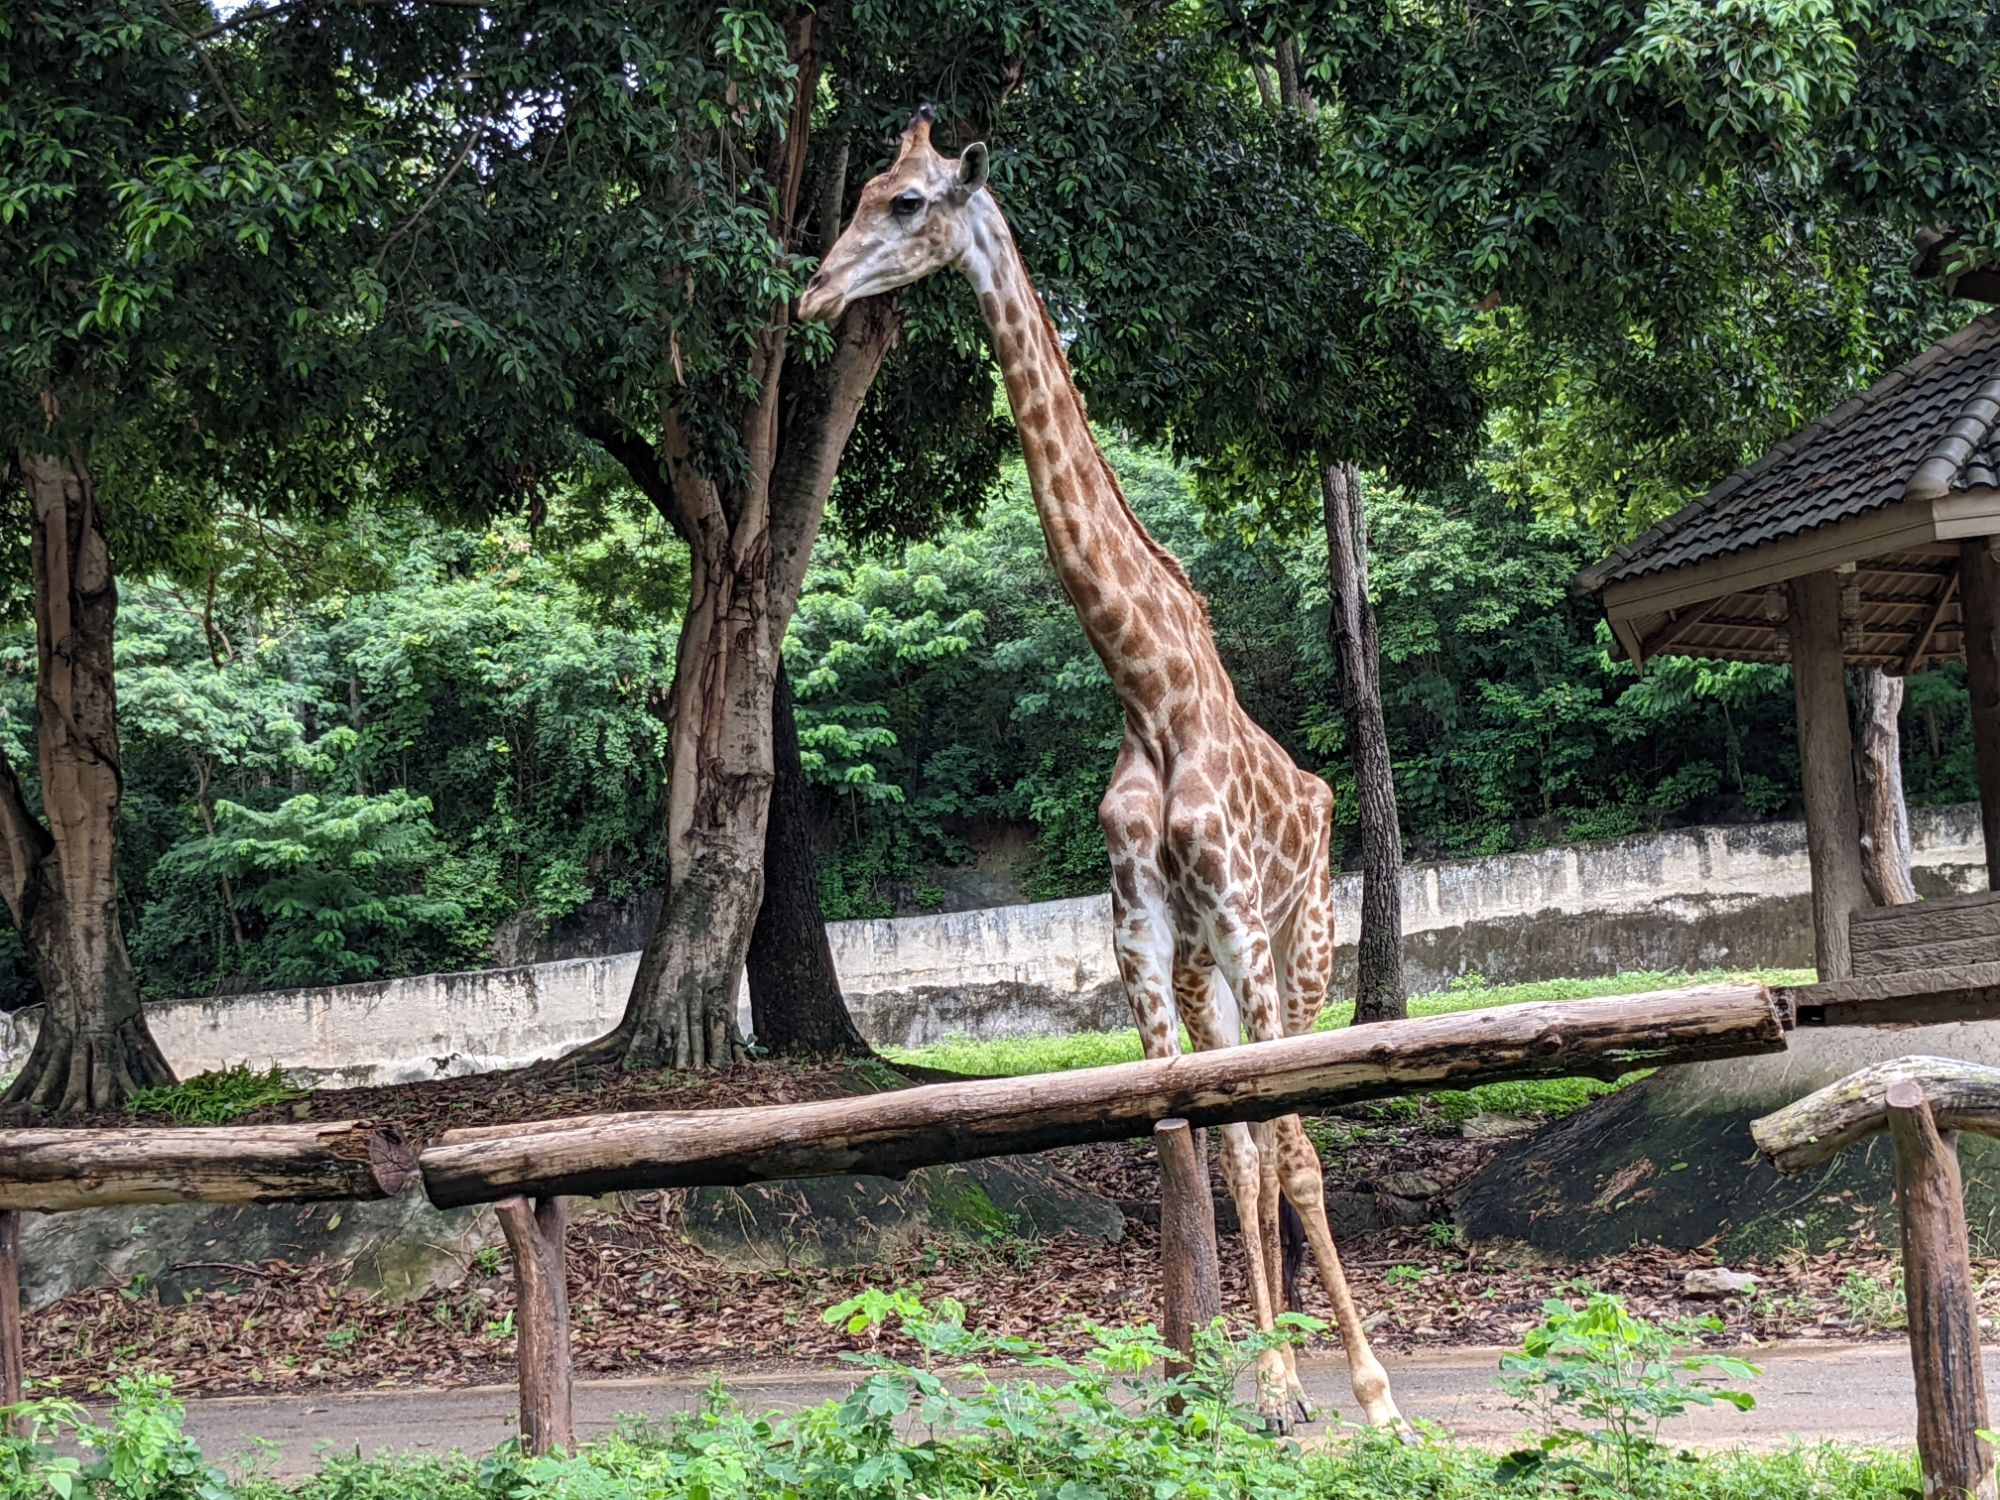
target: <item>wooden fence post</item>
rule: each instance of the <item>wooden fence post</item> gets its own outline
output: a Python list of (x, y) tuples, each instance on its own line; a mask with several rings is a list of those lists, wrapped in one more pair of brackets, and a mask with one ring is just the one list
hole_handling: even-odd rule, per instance
[[(24, 1399), (24, 1377), (23, 1330), (19, 1291), (20, 1279), (21, 1221), (18, 1211), (0, 1209), (0, 1407), (18, 1404)], [(0, 1431), (8, 1424), (0, 1421)]]
[(1909, 1334), (1918, 1406), (1918, 1444), (1925, 1500), (1996, 1500), (1994, 1453), (1975, 1433), (1990, 1426), (1955, 1134), (1941, 1133), (1920, 1083), (1900, 1078), (1886, 1086), (1885, 1113), (1895, 1152), (1895, 1181), (1900, 1214)]
[(1185, 1119), (1164, 1119), (1155, 1125), (1154, 1135), (1161, 1173), (1162, 1332), (1167, 1343), (1179, 1351), (1182, 1370), (1192, 1365), (1196, 1331), (1220, 1316), (1220, 1284), (1213, 1199), (1206, 1168), (1206, 1152)]
[(575, 1448), (565, 1250), (567, 1214), (565, 1198), (531, 1199), (516, 1195), (495, 1203), (495, 1210), (512, 1255), (517, 1295), (516, 1332), (519, 1373), (520, 1431), (524, 1450), (532, 1455)]

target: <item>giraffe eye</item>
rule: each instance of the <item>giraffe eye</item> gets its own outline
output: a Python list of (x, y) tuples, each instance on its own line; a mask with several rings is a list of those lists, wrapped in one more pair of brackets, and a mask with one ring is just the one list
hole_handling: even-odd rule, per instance
[(915, 189), (908, 189), (896, 196), (891, 203), (892, 212), (899, 217), (909, 217), (922, 207), (925, 201), (922, 193)]

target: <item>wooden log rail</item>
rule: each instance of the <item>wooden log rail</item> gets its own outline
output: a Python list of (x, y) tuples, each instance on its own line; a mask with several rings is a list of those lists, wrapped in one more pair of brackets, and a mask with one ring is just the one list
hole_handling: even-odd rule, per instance
[(426, 1193), (442, 1208), (520, 1196), (533, 1198), (862, 1173), (897, 1177), (921, 1166), (1145, 1135), (1163, 1118), (1197, 1125), (1256, 1120), (1421, 1090), (1539, 1077), (1615, 1077), (1634, 1068), (1783, 1050), (1786, 1033), (1770, 993), (1757, 985), (1712, 985), (1613, 998), (1511, 1006), (1333, 1031), (1174, 1058), (1028, 1077), (939, 1084), (882, 1094), (802, 1104), (690, 1112), (624, 1114), (449, 1131), (420, 1155)]
[(397, 1127), (347, 1121), (293, 1125), (154, 1129), (0, 1129), (0, 1210), (59, 1212), (113, 1204), (224, 1203), (382, 1199), (392, 1196), (417, 1175), (417, 1161)]
[(21, 1214), (26, 1211), (53, 1213), (106, 1205), (193, 1202), (226, 1203), (384, 1199), (393, 1196), (416, 1176), (418, 1162), (396, 1127), (347, 1121), (299, 1125), (165, 1129), (0, 1129), (0, 1408), (22, 1400), (24, 1371), (20, 1283)]
[(1757, 1147), (1780, 1172), (1797, 1173), (1819, 1165), (1853, 1144), (1886, 1130), (1893, 1143), (1909, 1336), (1917, 1396), (1917, 1439), (1926, 1500), (1999, 1500), (1993, 1448), (1977, 1434), (1991, 1428), (1956, 1139), (1958, 1129), (2000, 1136), (2000, 1068), (1935, 1057), (1911, 1056), (1873, 1065), (1751, 1124)]

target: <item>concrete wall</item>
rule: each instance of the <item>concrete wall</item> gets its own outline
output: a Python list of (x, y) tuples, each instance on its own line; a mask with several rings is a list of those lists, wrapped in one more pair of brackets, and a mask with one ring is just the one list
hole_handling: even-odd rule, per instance
[[(1421, 993), (1473, 972), (1498, 983), (1652, 969), (1807, 965), (1810, 961), (1809, 885), (1801, 824), (1688, 829), (1591, 845), (1412, 867), (1404, 873), (1406, 952), (1411, 987)], [(605, 1030), (621, 1009), (638, 957), (636, 953), (373, 983), (160, 1004), (148, 1013), (156, 1037), (182, 1075), (242, 1062), (283, 1065), (334, 1082), (385, 1082), (492, 1069), (550, 1056)], [(835, 924), (830, 931), (836, 965), (863, 1033), (881, 1044), (924, 1044), (952, 1034), (997, 1037), (1119, 1027), (1128, 1022), (1110, 953), (1107, 896), (921, 917)], [(1912, 819), (1919, 887), (1929, 893), (1976, 888), (1984, 879), (1984, 857), (1976, 808), (1919, 811)], [(0, 1016), (0, 1076), (18, 1066), (32, 1038), (32, 1018)], [(1352, 940), (1359, 877), (1343, 876), (1335, 897), (1343, 937)], [(1340, 987), (1350, 988), (1351, 947), (1342, 947)]]

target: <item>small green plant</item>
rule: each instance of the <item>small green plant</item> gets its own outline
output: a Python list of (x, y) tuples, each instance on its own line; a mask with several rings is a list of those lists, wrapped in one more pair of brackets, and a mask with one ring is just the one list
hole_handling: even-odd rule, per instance
[(498, 1246), (487, 1246), (476, 1252), (471, 1259), (471, 1269), (481, 1275), (490, 1277), (498, 1274), (503, 1264), (503, 1253)]
[(1392, 1286), (1414, 1286), (1423, 1282), (1430, 1275), (1430, 1268), (1407, 1264), (1399, 1264), (1389, 1268), (1385, 1274), (1385, 1281)]
[(1903, 1276), (1899, 1270), (1891, 1281), (1883, 1282), (1858, 1271), (1850, 1271), (1836, 1288), (1835, 1293), (1848, 1317), (1869, 1332), (1896, 1331), (1906, 1326), (1907, 1310)]
[(336, 1352), (345, 1352), (355, 1344), (359, 1337), (359, 1331), (351, 1326), (342, 1326), (327, 1332), (324, 1336), (324, 1341), (328, 1348)]
[(77, 1403), (55, 1397), (0, 1410), (12, 1424), (0, 1419), (0, 1495), (11, 1497), (51, 1497), (55, 1500), (230, 1500), (232, 1490), (222, 1473), (206, 1464), (196, 1443), (183, 1431), (184, 1407), (171, 1394), (171, 1382), (161, 1376), (122, 1377), (113, 1385), (114, 1405), (107, 1425), (101, 1425)]
[(279, 1066), (260, 1073), (240, 1064), (230, 1069), (199, 1074), (180, 1083), (137, 1090), (127, 1105), (134, 1114), (162, 1114), (187, 1123), (220, 1125), (262, 1107), (303, 1097), (303, 1092), (288, 1085)]
[(1649, 1493), (1640, 1482), (1669, 1461), (1658, 1437), (1661, 1424), (1695, 1407), (1726, 1403), (1747, 1411), (1755, 1401), (1746, 1391), (1718, 1389), (1689, 1378), (1706, 1374), (1743, 1382), (1761, 1373), (1755, 1366), (1731, 1357), (1700, 1352), (1682, 1343), (1685, 1335), (1722, 1328), (1716, 1319), (1664, 1328), (1630, 1314), (1619, 1297), (1594, 1292), (1579, 1310), (1557, 1300), (1544, 1303), (1544, 1322), (1528, 1334), (1520, 1351), (1502, 1357), (1500, 1386), (1533, 1421), (1541, 1437), (1536, 1447), (1516, 1452), (1503, 1461), (1498, 1477), (1510, 1482), (1543, 1475), (1621, 1497)]
[(1450, 1221), (1435, 1221), (1425, 1227), (1426, 1236), (1433, 1248), (1446, 1249), (1454, 1244), (1456, 1237), (1456, 1228)]

